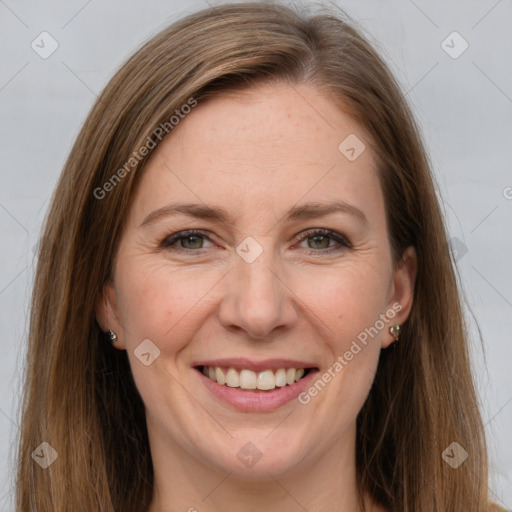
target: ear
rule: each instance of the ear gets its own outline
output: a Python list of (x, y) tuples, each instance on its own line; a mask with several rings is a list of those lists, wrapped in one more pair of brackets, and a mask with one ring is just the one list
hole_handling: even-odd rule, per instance
[(125, 349), (122, 326), (118, 319), (120, 318), (118, 311), (117, 297), (113, 282), (105, 285), (96, 302), (95, 313), (96, 311), (96, 319), (101, 329), (105, 332), (111, 330), (116, 333), (117, 337), (114, 348), (121, 349)]
[[(417, 271), (417, 255), (414, 247), (410, 246), (404, 251), (395, 268), (390, 288), (388, 310), (391, 309), (398, 312), (389, 325), (402, 324), (407, 320), (413, 304), (414, 289)], [(382, 348), (386, 348), (393, 343), (395, 339), (388, 329), (383, 338), (382, 343)]]

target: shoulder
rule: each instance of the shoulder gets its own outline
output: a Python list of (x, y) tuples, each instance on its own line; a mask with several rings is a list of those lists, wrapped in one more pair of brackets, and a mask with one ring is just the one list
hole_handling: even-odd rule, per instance
[(489, 512), (511, 512), (506, 509), (505, 508), (493, 503), (491, 503), (489, 510)]

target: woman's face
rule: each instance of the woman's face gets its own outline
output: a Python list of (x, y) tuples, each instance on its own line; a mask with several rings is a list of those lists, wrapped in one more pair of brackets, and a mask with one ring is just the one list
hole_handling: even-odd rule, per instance
[[(106, 288), (108, 318), (98, 309), (103, 326), (118, 332), (118, 347), (127, 350), (135, 381), (144, 402), (154, 463), (171, 453), (246, 478), (288, 472), (330, 457), (353, 459), (356, 418), (372, 385), (381, 349), (394, 341), (388, 327), (405, 320), (410, 309), (414, 272), (414, 254), (395, 269), (391, 259), (383, 198), (372, 153), (361, 128), (310, 85), (259, 87), (202, 102), (159, 144), (144, 170), (135, 193), (117, 251), (112, 285)], [(229, 380), (223, 386), (202, 373), (203, 367), (212, 377)], [(306, 368), (305, 377), (290, 385), (301, 373)]]

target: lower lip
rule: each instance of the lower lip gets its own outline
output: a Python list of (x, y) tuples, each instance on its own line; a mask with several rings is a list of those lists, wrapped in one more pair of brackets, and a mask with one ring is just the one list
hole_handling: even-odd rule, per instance
[(318, 370), (312, 370), (304, 377), (296, 383), (279, 388), (277, 387), (270, 391), (245, 391), (238, 388), (232, 388), (225, 385), (221, 385), (207, 377), (201, 371), (196, 370), (205, 386), (218, 398), (222, 401), (229, 404), (238, 410), (244, 412), (270, 412), (297, 398), (299, 394), (309, 387)]

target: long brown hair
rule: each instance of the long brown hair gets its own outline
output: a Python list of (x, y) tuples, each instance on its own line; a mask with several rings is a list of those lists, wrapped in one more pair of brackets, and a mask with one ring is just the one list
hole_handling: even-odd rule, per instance
[[(152, 494), (153, 474), (143, 403), (134, 383), (126, 352), (115, 350), (105, 342), (94, 315), (99, 294), (110, 278), (113, 256), (135, 185), (146, 160), (161, 138), (158, 126), (170, 126), (170, 118), (184, 105), (265, 81), (313, 84), (329, 95), (333, 103), (360, 123), (380, 164), (379, 175), (384, 193), (391, 245), (396, 263), (407, 246), (415, 246), (419, 260), (412, 310), (401, 332), (399, 350), (383, 350), (372, 390), (357, 420), (357, 475), (359, 489), (390, 510), (414, 512), (451, 511), (482, 511), (487, 509), (487, 464), (483, 428), (470, 369), (467, 341), (456, 278), (434, 182), (421, 138), (404, 97), (384, 62), (346, 16), (328, 10), (312, 13), (269, 3), (224, 4), (189, 15), (152, 38), (121, 67), (95, 103), (68, 158), (54, 194), (42, 236), (32, 302), (18, 460), (16, 512), (140, 512), (148, 509)], [(442, 459), (442, 452), (455, 441), (470, 455), (456, 470)], [(30, 455), (44, 441), (58, 453), (58, 459), (45, 470)], [(151, 149), (126, 166), (143, 145)]]

